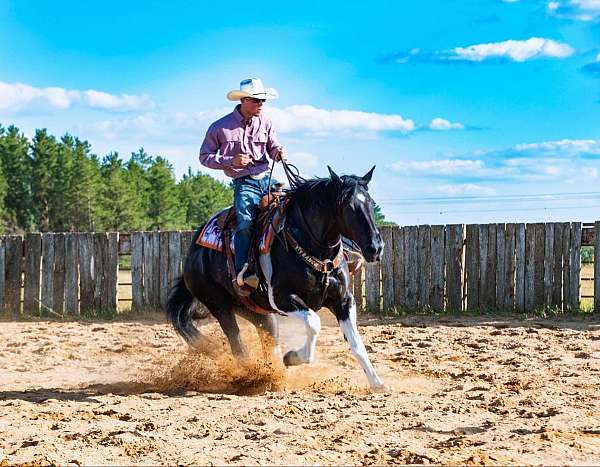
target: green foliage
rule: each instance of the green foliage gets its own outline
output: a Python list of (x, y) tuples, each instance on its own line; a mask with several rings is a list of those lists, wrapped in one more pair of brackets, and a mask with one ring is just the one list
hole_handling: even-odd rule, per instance
[(10, 126), (5, 130), (0, 126), (0, 168), (3, 173), (6, 189), (3, 200), (3, 218), (8, 232), (19, 233), (31, 229), (33, 225), (33, 203), (31, 189), (31, 158), (29, 152), (29, 141), (15, 126)]
[(581, 249), (581, 259), (582, 263), (593, 263), (594, 261), (594, 247), (592, 246), (582, 246)]
[(391, 226), (395, 226), (398, 225), (394, 222), (385, 220), (385, 217), (379, 205), (375, 204), (374, 210), (374, 214), (375, 222), (378, 227)]
[(180, 204), (185, 208), (185, 226), (189, 229), (193, 229), (207, 222), (212, 214), (219, 210), (231, 205), (233, 202), (233, 189), (207, 175), (199, 173), (192, 174), (190, 167), (180, 183)]
[(211, 214), (232, 202), (232, 189), (204, 174), (188, 172), (178, 184), (172, 166), (165, 158), (150, 156), (141, 148), (125, 162), (115, 153), (110, 153), (100, 160), (92, 151), (89, 143), (67, 134), (59, 140), (44, 129), (37, 130), (31, 142), (14, 126), (6, 128), (0, 126), (0, 233), (23, 233), (29, 231), (128, 231), (154, 229), (191, 229), (207, 221)]

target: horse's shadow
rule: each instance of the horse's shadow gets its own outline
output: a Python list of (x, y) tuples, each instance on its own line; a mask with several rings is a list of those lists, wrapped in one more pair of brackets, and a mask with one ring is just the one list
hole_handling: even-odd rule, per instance
[(83, 387), (70, 389), (60, 388), (43, 388), (29, 389), (20, 391), (16, 390), (10, 391), (0, 391), (0, 402), (19, 400), (36, 404), (44, 404), (51, 400), (92, 403), (103, 403), (98, 397), (109, 395), (115, 395), (124, 396), (150, 394), (161, 394), (165, 396), (185, 396), (188, 391), (182, 390), (162, 390), (148, 384), (127, 382), (116, 382), (105, 384), (94, 384)]

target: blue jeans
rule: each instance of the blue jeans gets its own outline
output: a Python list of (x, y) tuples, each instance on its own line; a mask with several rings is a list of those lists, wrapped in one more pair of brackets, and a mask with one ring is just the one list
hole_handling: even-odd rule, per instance
[[(236, 211), (237, 223), (234, 239), (236, 273), (240, 272), (244, 265), (248, 260), (248, 253), (254, 229), (256, 214), (257, 216), (260, 201), (263, 195), (267, 194), (268, 188), (269, 177), (267, 176), (259, 180), (252, 179), (250, 176), (237, 178), (233, 181), (234, 185), (234, 206)], [(271, 178), (271, 184), (277, 182)]]

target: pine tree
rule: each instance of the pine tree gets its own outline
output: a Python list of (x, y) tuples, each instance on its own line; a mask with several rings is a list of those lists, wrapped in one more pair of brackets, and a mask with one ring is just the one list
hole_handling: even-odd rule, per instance
[(140, 208), (141, 198), (134, 188), (133, 184), (129, 183), (130, 178), (122, 160), (119, 157), (118, 153), (112, 152), (103, 159), (101, 171), (103, 180), (100, 199), (101, 209), (99, 222), (102, 230), (124, 231), (139, 230), (143, 225), (143, 221)]
[(29, 154), (29, 142), (16, 126), (10, 126), (5, 130), (0, 126), (0, 166), (3, 171), (7, 189), (4, 200), (3, 215), (9, 231), (15, 233), (20, 233), (30, 230), (33, 226), (34, 217), (33, 212), (33, 205), (31, 189), (31, 158)]
[(207, 175), (199, 172), (193, 175), (189, 167), (188, 172), (179, 183), (181, 204), (185, 210), (185, 228), (193, 229), (207, 222), (211, 216), (219, 210), (231, 205), (233, 202), (233, 190), (229, 187)]
[(48, 135), (47, 129), (36, 130), (32, 145), (32, 192), (35, 220), (36, 225), (41, 231), (46, 232), (51, 230), (51, 206), (53, 202), (53, 177), (56, 171), (58, 163), (58, 144), (54, 136)]
[(97, 222), (101, 216), (99, 198), (101, 190), (102, 180), (100, 169), (100, 163), (96, 155), (90, 153), (90, 146), (88, 142), (75, 138), (73, 152), (73, 161), (69, 207), (69, 218), (71, 226), (71, 230), (80, 231), (95, 231), (98, 227)]
[(149, 184), (149, 208), (147, 214), (150, 222), (149, 229), (164, 230), (175, 229), (183, 224), (185, 213), (180, 204), (179, 193), (172, 167), (170, 163), (165, 159), (161, 157), (157, 157), (148, 172), (147, 177)]
[(150, 190), (150, 186), (147, 175), (149, 169), (153, 163), (153, 159), (145, 152), (142, 147), (136, 153), (132, 153), (130, 158), (125, 165), (126, 170), (126, 174), (125, 178), (128, 185), (136, 194), (137, 198), (135, 222), (133, 228), (143, 230), (148, 229), (150, 223), (147, 214), (150, 203), (149, 198)]

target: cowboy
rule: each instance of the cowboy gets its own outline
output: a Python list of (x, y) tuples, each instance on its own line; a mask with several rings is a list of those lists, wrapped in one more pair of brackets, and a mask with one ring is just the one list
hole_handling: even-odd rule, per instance
[(234, 207), (236, 212), (237, 224), (234, 239), (236, 276), (233, 280), (233, 287), (239, 295), (247, 296), (259, 286), (259, 278), (252, 272), (248, 271), (248, 254), (254, 227), (254, 220), (260, 200), (268, 191), (268, 172), (269, 164), (267, 156), (276, 161), (286, 160), (286, 151), (278, 141), (270, 120), (262, 114), (262, 106), (267, 99), (275, 99), (279, 96), (274, 88), (265, 88), (261, 80), (256, 78), (241, 80), (240, 90), (231, 90), (226, 97), (232, 101), (241, 101), (232, 112), (210, 125), (200, 150), (200, 162), (208, 168), (223, 170), (225, 174), (233, 179), (234, 189)]

